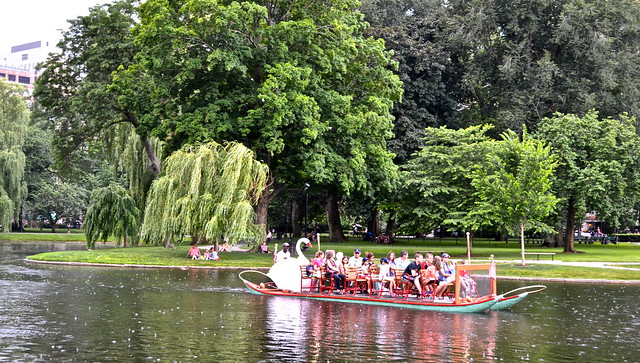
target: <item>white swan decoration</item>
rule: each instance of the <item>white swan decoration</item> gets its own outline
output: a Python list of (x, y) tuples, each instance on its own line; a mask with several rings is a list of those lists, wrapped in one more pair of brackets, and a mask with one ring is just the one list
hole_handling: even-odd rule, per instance
[(285, 290), (290, 290), (294, 292), (300, 292), (300, 283), (301, 279), (300, 272), (300, 264), (305, 266), (309, 264), (309, 260), (302, 254), (301, 246), (304, 242), (307, 246), (311, 247), (311, 242), (306, 238), (301, 238), (297, 241), (296, 246), (297, 258), (291, 258), (279, 261), (272, 266), (267, 274), (278, 287), (279, 288)]

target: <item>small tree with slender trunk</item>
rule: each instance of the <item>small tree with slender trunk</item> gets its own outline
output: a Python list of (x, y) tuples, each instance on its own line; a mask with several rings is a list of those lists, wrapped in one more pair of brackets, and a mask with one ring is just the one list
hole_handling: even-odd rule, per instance
[(94, 190), (91, 195), (89, 208), (87, 210), (84, 226), (88, 249), (94, 248), (95, 242), (98, 240), (106, 241), (110, 235), (115, 236), (118, 246), (122, 240), (124, 247), (127, 247), (130, 239), (137, 240), (141, 216), (139, 211), (133, 198), (122, 186), (116, 185), (110, 185), (110, 186)]
[(556, 203), (556, 199), (551, 190), (551, 178), (555, 165), (550, 149), (544, 142), (530, 138), (524, 130), (522, 140), (513, 131), (509, 130), (502, 134), (502, 140), (495, 143), (495, 148), (488, 154), (484, 163), (477, 166), (473, 174), (473, 183), (478, 199), (475, 209), (485, 216), (490, 223), (512, 227), (517, 227), (520, 234), (522, 265), (525, 265), (524, 231), (529, 228), (540, 231), (552, 229), (541, 221), (552, 212)]

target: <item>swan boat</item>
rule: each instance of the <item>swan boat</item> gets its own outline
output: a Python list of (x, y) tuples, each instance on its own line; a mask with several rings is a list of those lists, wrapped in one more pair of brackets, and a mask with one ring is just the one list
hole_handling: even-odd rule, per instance
[[(396, 307), (420, 310), (459, 313), (480, 313), (492, 310), (505, 310), (515, 305), (532, 293), (543, 290), (547, 287), (540, 285), (527, 286), (515, 289), (500, 295), (496, 294), (497, 289), (495, 276), (483, 276), (479, 277), (488, 281), (483, 284), (488, 286), (488, 293), (481, 296), (477, 295), (473, 298), (464, 298), (460, 296), (461, 286), (460, 272), (465, 270), (478, 272), (483, 270), (495, 273), (495, 264), (469, 265), (461, 265), (456, 268), (456, 275), (452, 298), (443, 300), (404, 297), (396, 297), (381, 294), (373, 295), (361, 295), (355, 294), (338, 295), (317, 292), (305, 291), (304, 280), (301, 285), (300, 266), (294, 258), (281, 267), (277, 268), (278, 274), (273, 274), (274, 267), (267, 274), (253, 270), (242, 271), (239, 276), (250, 293), (261, 295), (309, 299), (313, 300)], [(251, 273), (261, 275), (273, 280), (261, 283), (250, 281), (246, 276)], [(301, 256), (300, 246), (302, 242), (298, 241), (296, 248)], [(286, 274), (289, 280), (284, 283), (284, 275), (279, 274)], [(287, 273), (284, 266), (290, 269)]]

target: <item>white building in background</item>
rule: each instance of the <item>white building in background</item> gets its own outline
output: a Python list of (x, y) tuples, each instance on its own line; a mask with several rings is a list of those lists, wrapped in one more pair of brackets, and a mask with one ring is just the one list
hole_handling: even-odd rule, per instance
[(54, 52), (56, 48), (51, 42), (45, 41), (36, 41), (28, 43), (12, 46), (7, 54), (4, 50), (0, 49), (0, 78), (4, 78), (10, 82), (24, 85), (31, 89), (38, 75), (36, 68), (37, 64), (45, 60), (50, 52)]

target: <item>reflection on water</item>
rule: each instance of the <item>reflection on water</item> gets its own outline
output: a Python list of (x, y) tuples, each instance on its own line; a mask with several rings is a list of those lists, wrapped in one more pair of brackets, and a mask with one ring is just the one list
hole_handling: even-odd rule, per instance
[[(640, 290), (639, 286), (617, 286), (548, 284), (548, 289), (529, 298), (510, 312), (494, 312), (487, 314), (450, 314), (403, 309), (254, 295), (246, 293), (235, 271), (126, 269), (34, 265), (22, 263), (22, 258), (38, 251), (84, 247), (80, 245), (1, 242), (0, 251), (0, 361), (76, 360), (81, 361), (134, 360), (217, 361), (367, 361), (394, 360), (459, 362), (504, 360), (560, 361), (565, 360), (596, 361), (640, 361), (636, 348), (639, 344), (640, 314), (636, 302)], [(499, 288), (504, 291), (517, 287), (519, 283), (505, 282)]]

